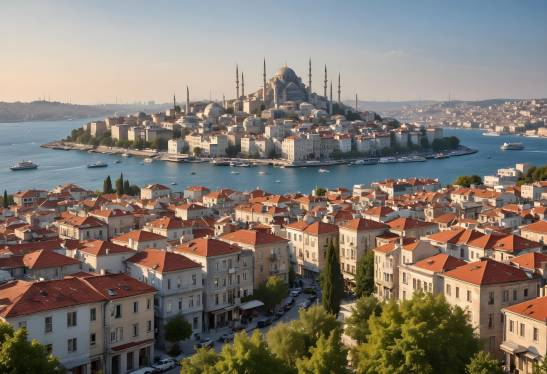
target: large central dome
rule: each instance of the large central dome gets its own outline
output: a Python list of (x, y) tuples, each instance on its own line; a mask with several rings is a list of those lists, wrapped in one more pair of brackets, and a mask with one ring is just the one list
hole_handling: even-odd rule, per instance
[(296, 83), (298, 82), (298, 78), (295, 72), (290, 68), (286, 66), (280, 68), (276, 71), (275, 76), (284, 81), (288, 83), (288, 82), (292, 82)]

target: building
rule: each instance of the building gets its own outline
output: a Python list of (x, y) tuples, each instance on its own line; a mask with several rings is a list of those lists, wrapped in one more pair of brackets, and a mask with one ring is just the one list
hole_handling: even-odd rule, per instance
[(88, 216), (84, 217), (72, 215), (67, 215), (63, 220), (59, 222), (59, 237), (63, 239), (90, 240), (106, 240), (108, 237), (108, 227), (106, 223), (94, 217)]
[(144, 230), (135, 230), (128, 233), (112, 238), (112, 242), (121, 246), (125, 246), (134, 250), (140, 250), (150, 248), (157, 248), (161, 249), (166, 248), (167, 244), (167, 238), (161, 235), (156, 234), (152, 232)]
[(66, 255), (82, 262), (82, 271), (93, 273), (121, 273), (125, 271), (124, 261), (128, 258), (135, 254), (135, 250), (124, 246), (118, 245), (108, 241), (98, 240), (80, 242), (75, 248), (69, 248), (65, 249)]
[(296, 136), (290, 136), (284, 139), (282, 143), (282, 157), (288, 161), (293, 163), (299, 161), (306, 160), (314, 157), (313, 146), (313, 142), (307, 138), (294, 135)]
[(545, 246), (547, 245), (547, 221), (541, 220), (524, 226), (520, 227), (520, 232), (521, 236), (527, 239), (541, 243)]
[(170, 188), (160, 184), (151, 184), (141, 188), (141, 199), (145, 199), (152, 200), (165, 197), (169, 197), (171, 193), (171, 192)]

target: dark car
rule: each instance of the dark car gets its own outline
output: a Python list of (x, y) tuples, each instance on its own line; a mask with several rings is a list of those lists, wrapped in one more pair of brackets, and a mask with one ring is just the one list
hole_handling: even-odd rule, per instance
[(257, 328), (263, 328), (269, 325), (271, 325), (272, 321), (272, 319), (267, 317), (263, 318), (262, 318), (257, 321)]
[(195, 344), (196, 348), (210, 348), (214, 346), (214, 342), (211, 339), (205, 338), (200, 340)]
[(226, 343), (232, 341), (234, 338), (234, 333), (224, 333), (219, 337), (218, 341)]

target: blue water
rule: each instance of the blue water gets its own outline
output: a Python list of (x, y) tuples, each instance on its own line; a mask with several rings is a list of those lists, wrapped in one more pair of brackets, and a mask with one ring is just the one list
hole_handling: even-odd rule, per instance
[[(547, 163), (547, 139), (508, 136), (492, 137), (482, 136), (478, 130), (445, 129), (445, 135), (458, 135), (462, 144), (480, 150), (477, 154), (440, 160), (431, 160), (422, 163), (390, 164), (366, 166), (329, 166), (330, 173), (319, 173), (317, 168), (276, 168), (265, 166), (250, 168), (215, 167), (209, 164), (178, 164), (159, 161), (144, 165), (139, 157), (126, 159), (116, 156), (73, 151), (65, 151), (40, 148), (40, 144), (63, 138), (74, 128), (81, 126), (82, 120), (68, 121), (7, 123), (0, 124), (0, 190), (6, 189), (11, 193), (21, 189), (34, 188), (50, 189), (56, 185), (72, 182), (90, 189), (101, 189), (103, 180), (108, 174), (115, 178), (121, 173), (132, 182), (140, 185), (156, 182), (168, 185), (175, 181), (174, 190), (180, 190), (189, 185), (204, 185), (210, 188), (228, 187), (240, 190), (249, 190), (257, 187), (276, 193), (297, 192), (310, 192), (315, 186), (332, 187), (342, 186), (349, 188), (358, 183), (366, 184), (381, 179), (413, 176), (439, 178), (443, 184), (452, 182), (457, 176), (469, 174), (487, 175), (495, 172), (498, 168), (511, 166), (519, 162), (527, 162), (539, 165)], [(11, 172), (9, 166), (21, 160), (31, 160), (39, 164), (39, 168), (34, 170)], [(523, 142), (527, 148), (522, 151), (500, 151), (499, 146), (505, 141)], [(107, 168), (87, 169), (86, 164), (101, 160), (110, 164)], [(229, 174), (233, 170), (240, 171), (239, 175)], [(258, 175), (261, 170), (266, 171), (268, 175)], [(116, 159), (122, 160), (121, 164), (113, 164)]]

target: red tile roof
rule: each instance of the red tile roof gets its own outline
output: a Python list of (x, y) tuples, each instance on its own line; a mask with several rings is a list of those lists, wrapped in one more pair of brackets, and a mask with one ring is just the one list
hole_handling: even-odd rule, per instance
[(361, 218), (356, 218), (346, 222), (339, 227), (343, 228), (357, 231), (372, 230), (376, 230), (387, 229), (389, 226), (383, 223), (367, 219)]
[(510, 259), (510, 263), (522, 268), (531, 270), (538, 269), (542, 267), (542, 263), (547, 263), (547, 254), (535, 252), (529, 252), (531, 253), (526, 253), (519, 256), (513, 257), (515, 258)]
[(325, 223), (320, 221), (316, 221), (310, 224), (303, 221), (298, 221), (285, 226), (288, 228), (294, 229), (296, 230), (305, 232), (312, 235), (318, 235), (332, 233), (338, 233), (338, 226), (333, 224)]
[(505, 308), (504, 309), (513, 313), (545, 323), (547, 323), (547, 296), (543, 296), (517, 304), (515, 304)]
[(263, 230), (237, 230), (237, 231), (225, 234), (220, 239), (231, 242), (234, 242), (251, 245), (260, 245), (277, 243), (288, 242), (288, 240), (278, 236), (272, 234)]
[(394, 211), (393, 209), (387, 206), (381, 206), (377, 207), (374, 207), (364, 211), (363, 213), (369, 215), (379, 217), (384, 217), (391, 213), (395, 212)]
[(137, 280), (123, 273), (116, 274), (110, 274), (86, 277), (82, 279), (85, 282), (95, 289), (95, 290), (106, 298), (110, 300), (146, 294), (156, 292), (155, 288)]
[(98, 240), (93, 240), (95, 241), (83, 242), (82, 244), (78, 249), (83, 252), (91, 254), (95, 256), (104, 256), (117, 254), (121, 253), (125, 253), (134, 252), (134, 250), (130, 248), (112, 243), (113, 242)]
[(22, 259), (24, 266), (32, 270), (59, 267), (72, 265), (76, 265), (80, 263), (78, 260), (59, 254), (53, 251), (39, 250), (24, 255)]
[(112, 239), (112, 241), (128, 243), (130, 238), (131, 239), (136, 242), (142, 242), (158, 240), (163, 240), (167, 238), (165, 237), (148, 231), (142, 230), (135, 230), (128, 233), (119, 236)]
[(440, 253), (433, 256), (424, 259), (415, 263), (414, 265), (420, 268), (434, 272), (444, 272), (449, 271), (463, 265), (467, 264), (467, 262), (457, 258), (444, 253)]
[(445, 273), (445, 276), (478, 285), (486, 285), (502, 283), (516, 282), (525, 281), (529, 279), (525, 271), (517, 268), (510, 265), (489, 259), (485, 259), (467, 264)]
[(503, 237), (496, 241), (493, 247), (494, 250), (499, 250), (507, 252), (512, 252), (514, 253), (527, 250), (533, 249), (537, 249), (541, 250), (542, 244), (513, 234)]
[(522, 227), (521, 226), (521, 231), (528, 231), (536, 233), (545, 234), (547, 234), (547, 221), (541, 220)]
[(147, 226), (159, 229), (179, 229), (192, 226), (188, 221), (185, 221), (179, 218), (163, 217), (149, 222), (148, 221)]
[(169, 272), (178, 271), (195, 268), (200, 268), (201, 265), (180, 254), (158, 249), (147, 249), (140, 251), (125, 261), (145, 267), (153, 269), (158, 272), (162, 273)]
[(192, 254), (205, 257), (211, 257), (232, 254), (238, 253), (242, 250), (239, 246), (230, 244), (217, 239), (207, 238), (198, 238), (200, 239), (195, 239), (179, 246), (174, 249), (178, 252)]
[(69, 215), (65, 215), (64, 219), (61, 223), (80, 228), (86, 228), (99, 227), (106, 226), (104, 222), (94, 217), (90, 216), (83, 217), (79, 216)]
[(386, 222), (388, 226), (392, 229), (399, 230), (408, 230), (421, 227), (436, 226), (436, 224), (431, 222), (427, 222), (411, 218), (401, 217)]

